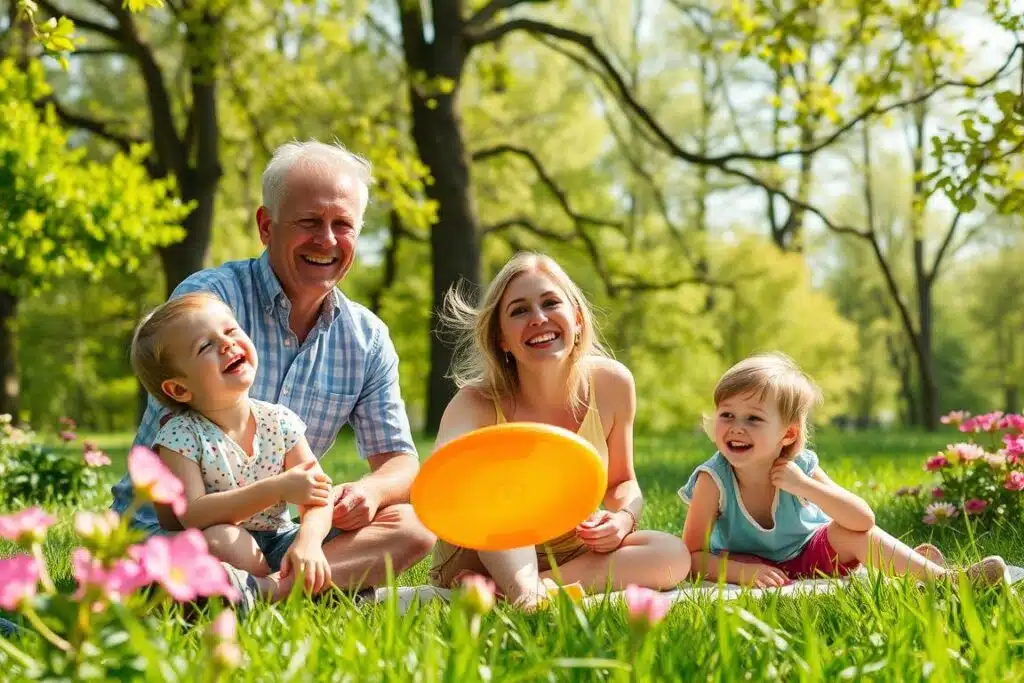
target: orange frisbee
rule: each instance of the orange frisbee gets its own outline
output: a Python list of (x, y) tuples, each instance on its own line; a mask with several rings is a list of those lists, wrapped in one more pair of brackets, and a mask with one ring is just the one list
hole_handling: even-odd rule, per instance
[(423, 463), (411, 489), (411, 502), (420, 521), (438, 537), (456, 546), (478, 550), (502, 550), (543, 543), (571, 530), (598, 508), (607, 489), (607, 469), (594, 447), (576, 434), (560, 427), (537, 423), (519, 422), (484, 427), (458, 437), (439, 448)]

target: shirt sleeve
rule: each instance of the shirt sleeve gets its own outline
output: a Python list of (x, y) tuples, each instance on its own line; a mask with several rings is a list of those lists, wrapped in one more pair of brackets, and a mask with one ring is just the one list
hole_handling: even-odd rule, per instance
[(196, 463), (200, 462), (201, 448), (200, 441), (184, 416), (176, 416), (167, 421), (159, 430), (154, 441), (154, 449), (158, 446), (162, 446), (179, 453), (184, 457)]
[(369, 355), (365, 381), (350, 418), (361, 457), (365, 459), (373, 455), (398, 452), (417, 455), (416, 449), (400, 388), (399, 375), (399, 359), (387, 329), (381, 323), (373, 350)]
[(277, 403), (277, 417), (282, 437), (284, 450), (287, 454), (300, 440), (304, 436), (306, 429), (306, 425), (297, 414), (287, 407)]
[(808, 477), (818, 465), (819, 460), (815, 452), (804, 448), (795, 458), (794, 461), (797, 465)]

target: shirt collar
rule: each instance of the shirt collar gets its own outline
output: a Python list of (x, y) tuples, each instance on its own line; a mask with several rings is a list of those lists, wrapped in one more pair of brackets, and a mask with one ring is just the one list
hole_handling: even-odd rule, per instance
[[(256, 280), (260, 293), (261, 304), (267, 314), (272, 313), (276, 306), (283, 304), (287, 297), (279, 281), (270, 264), (268, 250), (264, 250), (256, 264)], [(327, 306), (322, 307), (319, 323), (327, 327), (337, 318), (342, 309), (343, 303), (343, 298), (339, 290), (335, 287), (330, 292)]]

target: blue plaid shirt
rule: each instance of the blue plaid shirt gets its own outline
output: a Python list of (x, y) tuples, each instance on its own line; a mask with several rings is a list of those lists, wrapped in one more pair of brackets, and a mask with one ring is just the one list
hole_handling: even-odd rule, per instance
[[(252, 339), (258, 355), (258, 370), (249, 396), (256, 399), (288, 406), (304, 421), (310, 448), (318, 459), (327, 452), (346, 423), (352, 424), (361, 458), (397, 451), (417, 455), (399, 385), (398, 358), (386, 325), (368, 309), (347, 299), (336, 288), (326, 301), (318, 322), (301, 345), (289, 326), (290, 304), (269, 264), (267, 252), (258, 258), (232, 262), (192, 274), (173, 291), (172, 297), (195, 291), (207, 291), (215, 294), (230, 306), (241, 326)], [(151, 446), (167, 410), (150, 397), (133, 445)], [(112, 488), (114, 510), (122, 513), (132, 501), (132, 484), (127, 474)], [(160, 528), (153, 507), (145, 504), (136, 514), (133, 525), (153, 533)]]

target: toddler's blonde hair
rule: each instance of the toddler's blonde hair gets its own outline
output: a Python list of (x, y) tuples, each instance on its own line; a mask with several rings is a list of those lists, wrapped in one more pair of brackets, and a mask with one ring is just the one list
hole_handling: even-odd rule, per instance
[(809, 434), (809, 416), (812, 408), (822, 400), (821, 390), (810, 377), (788, 356), (780, 352), (767, 352), (753, 355), (737, 363), (724, 373), (715, 387), (713, 397), (716, 410), (723, 401), (733, 397), (754, 394), (759, 400), (773, 402), (784, 425), (799, 424), (798, 437), (793, 443), (783, 447), (780, 458), (791, 459), (805, 447)]
[(193, 292), (173, 298), (162, 304), (143, 317), (135, 330), (131, 347), (130, 359), (133, 370), (147, 392), (163, 405), (174, 410), (184, 409), (184, 405), (165, 394), (161, 385), (165, 381), (181, 374), (180, 368), (176, 365), (168, 347), (166, 332), (185, 314), (211, 305), (227, 306), (219, 297), (207, 292)]

